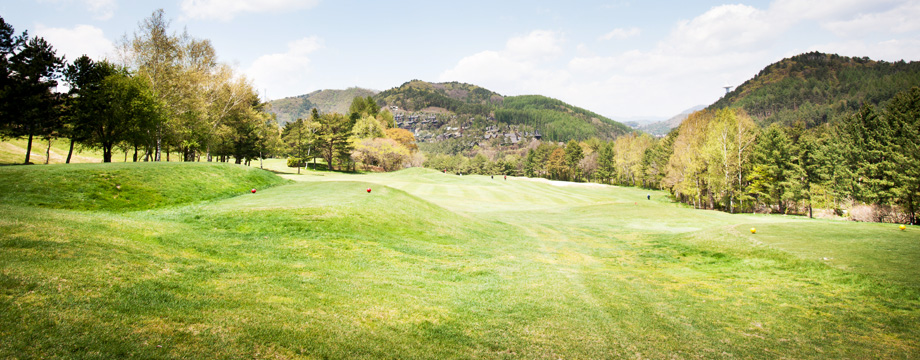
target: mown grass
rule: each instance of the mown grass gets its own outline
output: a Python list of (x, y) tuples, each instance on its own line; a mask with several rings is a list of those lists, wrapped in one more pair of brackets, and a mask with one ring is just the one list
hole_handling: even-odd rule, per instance
[[(554, 186), (511, 177), (508, 181), (479, 176), (455, 176), (417, 169), (391, 174), (358, 175), (311, 172), (283, 177), (300, 181), (237, 197), (187, 202), (183, 205), (130, 212), (80, 211), (39, 207), (7, 197), (0, 204), (0, 357), (119, 358), (563, 358), (914, 358), (920, 355), (920, 298), (918, 270), (898, 256), (916, 259), (920, 232), (913, 228), (903, 232), (889, 226), (698, 211), (668, 203), (659, 192), (648, 202), (645, 191), (612, 187)], [(756, 236), (746, 231), (756, 225)]]
[[(52, 145), (49, 154), (49, 159), (46, 159), (46, 151), (48, 151), (48, 145), (47, 141), (39, 139), (33, 139), (30, 162), (34, 164), (45, 164), (46, 160), (51, 164), (58, 164), (65, 163), (69, 149), (70, 143), (69, 139), (56, 139), (52, 141)], [(21, 164), (24, 162), (26, 149), (28, 145), (27, 139), (18, 138), (20, 139), (8, 139), (0, 141), (0, 165)], [(102, 152), (91, 149), (85, 149), (78, 145), (76, 145), (71, 160), (72, 163), (102, 163)], [(113, 158), (114, 161), (123, 161), (124, 159), (116, 154)]]
[(0, 167), (0, 183), (5, 184), (5, 189), (0, 194), (0, 203), (80, 210), (131, 210), (148, 209), (170, 205), (184, 204), (247, 193), (253, 188), (261, 189), (285, 182), (271, 173), (239, 165), (211, 163), (111, 163), (107, 164), (68, 164), (40, 166), (18, 166)]

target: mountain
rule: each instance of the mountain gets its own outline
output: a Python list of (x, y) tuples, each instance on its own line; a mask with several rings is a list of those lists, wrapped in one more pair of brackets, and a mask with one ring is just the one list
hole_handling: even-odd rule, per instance
[(709, 109), (718, 109), (727, 107), (742, 108), (762, 126), (777, 122), (788, 125), (800, 122), (807, 127), (813, 127), (845, 116), (867, 104), (882, 106), (897, 93), (920, 85), (920, 62), (896, 62), (874, 61), (865, 57), (859, 58), (812, 52), (784, 59), (765, 68), (753, 78), (747, 81), (710, 106)]
[[(587, 110), (541, 95), (505, 96), (475, 85), (455, 82), (443, 83), (432, 83), (414, 80), (375, 95), (379, 104), (394, 111), (400, 126), (415, 131), (422, 141), (430, 139), (436, 141), (464, 137), (468, 138), (468, 143), (476, 143), (485, 140), (493, 143), (507, 140), (516, 143), (538, 135), (543, 139), (553, 141), (583, 140), (592, 137), (611, 139), (631, 131), (627, 126)], [(496, 136), (503, 139), (495, 141)]]
[(331, 112), (346, 113), (348, 110), (355, 96), (365, 97), (377, 94), (377, 91), (354, 87), (343, 90), (320, 90), (307, 94), (270, 101), (271, 107), (271, 112), (275, 114), (279, 124), (283, 125), (296, 119), (309, 117), (313, 107), (318, 108), (320, 112)]
[(629, 127), (593, 112), (548, 97), (537, 95), (513, 96), (503, 96), (495, 92), (475, 85), (456, 82), (434, 83), (417, 80), (412, 80), (401, 85), (378, 93), (366, 89), (354, 88), (343, 90), (323, 90), (304, 95), (271, 101), (271, 111), (275, 113), (280, 124), (309, 116), (312, 108), (316, 107), (322, 112), (347, 112), (355, 96), (372, 96), (380, 107), (392, 113), (397, 126), (413, 132), (421, 148), (431, 152), (456, 153), (478, 146), (507, 147), (520, 147), (535, 139), (554, 141), (583, 140), (593, 137), (609, 140), (632, 131)]
[(379, 104), (390, 107), (394, 106), (408, 112), (423, 111), (429, 108), (438, 108), (458, 114), (488, 115), (493, 107), (502, 103), (503, 97), (497, 93), (475, 85), (455, 82), (443, 83), (431, 83), (418, 80), (413, 80), (394, 88), (381, 92), (375, 97)]
[(682, 112), (666, 120), (638, 126), (637, 129), (656, 136), (662, 136), (666, 135), (673, 129), (677, 127), (691, 114), (696, 111), (706, 108), (706, 105), (698, 105)]

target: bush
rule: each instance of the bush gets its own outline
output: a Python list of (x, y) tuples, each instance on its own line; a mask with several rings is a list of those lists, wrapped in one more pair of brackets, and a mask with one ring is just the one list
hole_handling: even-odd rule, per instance
[(287, 166), (290, 167), (303, 167), (306, 165), (305, 164), (304, 160), (296, 157), (291, 157), (287, 159)]
[(392, 171), (400, 169), (410, 158), (410, 151), (393, 139), (376, 138), (374, 139), (364, 139), (357, 143), (350, 156), (357, 162), (363, 163), (366, 169), (370, 166), (379, 166), (385, 171)]
[(874, 205), (857, 205), (851, 208), (849, 212), (849, 216), (851, 220), (861, 222), (905, 223), (908, 222), (908, 217), (899, 207), (886, 205)]

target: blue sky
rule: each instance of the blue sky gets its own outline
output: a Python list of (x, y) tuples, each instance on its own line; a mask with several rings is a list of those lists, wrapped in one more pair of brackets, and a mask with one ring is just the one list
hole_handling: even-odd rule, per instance
[(448, 1), (204, 0), (142, 1), (112, 0), (19, 0), (0, 3), (0, 15), (18, 30), (45, 38), (70, 60), (84, 53), (98, 59), (106, 57), (122, 36), (134, 32), (139, 22), (160, 7), (172, 21), (172, 29), (212, 41), (222, 62), (228, 63), (247, 76), (266, 98), (272, 99), (302, 94), (321, 89), (341, 89), (356, 86), (385, 91), (411, 79), (470, 82), (505, 95), (542, 94), (621, 120), (670, 117), (690, 107), (712, 103), (724, 93), (723, 85), (739, 85), (770, 63), (810, 50), (891, 61), (920, 59), (920, 0), (789, 0), (729, 2), (721, 1), (477, 1)]

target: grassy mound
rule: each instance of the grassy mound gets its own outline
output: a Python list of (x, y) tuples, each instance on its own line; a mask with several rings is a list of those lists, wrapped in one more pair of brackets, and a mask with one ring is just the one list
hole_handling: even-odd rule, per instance
[(12, 166), (0, 168), (0, 183), (6, 184), (5, 191), (0, 192), (0, 204), (35, 206), (64, 209), (121, 211), (150, 209), (164, 206), (185, 204), (243, 194), (253, 188), (260, 189), (280, 184), (286, 181), (269, 172), (238, 165), (214, 163), (112, 163), (108, 164), (81, 164), (34, 166)]

